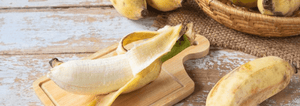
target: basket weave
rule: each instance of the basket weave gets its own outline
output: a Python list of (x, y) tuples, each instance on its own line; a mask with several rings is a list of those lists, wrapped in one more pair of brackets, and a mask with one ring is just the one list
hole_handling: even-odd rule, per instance
[(263, 15), (259, 13), (252, 12), (240, 10), (235, 8), (231, 6), (229, 6), (217, 0), (195, 0), (199, 6), (205, 13), (218, 22), (226, 26), (227, 27), (234, 29), (238, 31), (261, 36), (266, 37), (284, 37), (298, 35), (300, 34), (300, 17), (279, 17)]

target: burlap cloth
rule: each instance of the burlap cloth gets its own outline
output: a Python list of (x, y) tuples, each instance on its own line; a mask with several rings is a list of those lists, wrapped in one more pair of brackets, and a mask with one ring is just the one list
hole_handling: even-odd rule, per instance
[(277, 56), (282, 58), (286, 60), (297, 67), (299, 71), (300, 65), (300, 35), (291, 37), (279, 38), (271, 38), (261, 37), (240, 32), (226, 27), (211, 18), (204, 13), (198, 6), (194, 0), (188, 0), (183, 6), (183, 7), (171, 12), (161, 13), (158, 15), (153, 25), (160, 28), (166, 25), (176, 25), (181, 23), (186, 24), (189, 22), (194, 22), (194, 30), (201, 35), (205, 36), (210, 42), (211, 46), (215, 46), (230, 49), (241, 51), (258, 57), (269, 56)]

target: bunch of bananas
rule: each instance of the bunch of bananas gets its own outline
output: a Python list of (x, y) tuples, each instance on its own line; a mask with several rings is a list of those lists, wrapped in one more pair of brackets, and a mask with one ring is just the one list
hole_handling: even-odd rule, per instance
[(182, 5), (183, 0), (110, 0), (112, 3), (114, 7), (119, 13), (128, 18), (133, 20), (137, 20), (144, 17), (148, 14), (147, 7), (147, 3), (154, 8), (160, 11), (165, 11), (163, 12), (174, 10), (182, 6), (181, 3)]
[(278, 16), (290, 16), (294, 14), (294, 12), (298, 10), (300, 6), (300, 0), (230, 0), (232, 3), (238, 6), (241, 6), (249, 8), (258, 7), (259, 10), (261, 14), (267, 15)]

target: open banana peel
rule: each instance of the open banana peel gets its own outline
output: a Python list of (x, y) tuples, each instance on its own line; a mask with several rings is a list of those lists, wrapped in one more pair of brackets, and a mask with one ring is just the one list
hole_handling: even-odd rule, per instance
[[(50, 79), (54, 81), (59, 87), (69, 92), (77, 94), (97, 95), (102, 94), (109, 94), (100, 100), (95, 99), (88, 105), (103, 105), (110, 106), (114, 101), (120, 94), (130, 92), (140, 88), (144, 86), (157, 78), (161, 70), (161, 57), (170, 52), (172, 48), (176, 42), (181, 36), (182, 29), (182, 25), (178, 25), (176, 26), (167, 26), (157, 31), (139, 32), (135, 32), (124, 37), (120, 42), (117, 51), (118, 55), (113, 57), (98, 59), (75, 60), (66, 62), (61, 62), (57, 60), (51, 61), (52, 68), (47, 75)], [(143, 39), (149, 39), (139, 45), (134, 47), (129, 50), (125, 50), (124, 46), (138, 40), (142, 40)]]

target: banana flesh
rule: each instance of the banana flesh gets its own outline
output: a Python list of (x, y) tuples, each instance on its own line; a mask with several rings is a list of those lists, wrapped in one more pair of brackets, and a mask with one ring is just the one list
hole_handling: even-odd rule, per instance
[(289, 83), (292, 76), (294, 74), (295, 70), (289, 63), (278, 57), (270, 56), (268, 57), (260, 58), (249, 62), (235, 69), (220, 79), (216, 84), (211, 90), (208, 95), (206, 102), (206, 106), (255, 106), (259, 104), (268, 98), (274, 95), (285, 88)]
[(300, 1), (298, 0), (258, 0), (257, 3), (258, 8), (261, 13), (265, 15), (283, 16), (289, 16), (293, 15), (294, 12), (299, 9), (300, 5)]
[(158, 10), (166, 12), (167, 11), (171, 11), (176, 9), (183, 6), (182, 5), (183, 0), (147, 0), (147, 3), (152, 7)]
[(112, 3), (114, 7), (118, 12), (119, 13), (128, 18), (133, 20), (137, 20), (144, 17), (148, 14), (147, 7), (147, 5), (146, 0), (110, 0)]

